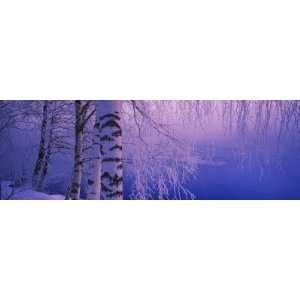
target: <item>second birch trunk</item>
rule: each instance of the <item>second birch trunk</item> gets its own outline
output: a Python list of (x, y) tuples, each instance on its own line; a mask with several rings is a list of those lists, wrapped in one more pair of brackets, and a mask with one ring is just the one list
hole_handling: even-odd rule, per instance
[(75, 123), (75, 135), (74, 158), (74, 162), (72, 178), (69, 197), (74, 200), (76, 200), (80, 199), (81, 182), (82, 174), (82, 161), (83, 139), (83, 129), (82, 110), (81, 112), (82, 106), (82, 101), (76, 99), (75, 104), (75, 114), (76, 118)]
[(114, 199), (119, 200), (123, 199), (123, 171), (122, 148), (122, 136), (121, 113), (121, 109), (122, 101), (102, 101), (99, 103), (100, 139), (101, 144), (100, 149), (102, 169), (101, 182), (101, 199)]
[(49, 103), (48, 101), (44, 101), (43, 106), (43, 113), (41, 129), (40, 137), (40, 141), (38, 155), (35, 165), (32, 178), (32, 185), (35, 190), (38, 187), (39, 179), (46, 153), (46, 141), (48, 118), (48, 109)]

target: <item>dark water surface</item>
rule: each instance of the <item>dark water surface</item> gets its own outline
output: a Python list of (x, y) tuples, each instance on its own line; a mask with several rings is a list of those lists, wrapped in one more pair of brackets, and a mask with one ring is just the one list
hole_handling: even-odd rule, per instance
[[(222, 149), (219, 153), (217, 160), (222, 164), (210, 165), (200, 165), (194, 176), (185, 185), (195, 196), (196, 199), (218, 200), (289, 200), (300, 199), (300, 160), (297, 152), (285, 153), (284, 157), (281, 162), (280, 167), (275, 163), (266, 165), (262, 162), (252, 162), (252, 165), (243, 166), (231, 156), (230, 156), (227, 149)], [(128, 199), (130, 194), (131, 186), (130, 179), (125, 182), (125, 198)], [(154, 193), (153, 198), (157, 198), (158, 193)]]

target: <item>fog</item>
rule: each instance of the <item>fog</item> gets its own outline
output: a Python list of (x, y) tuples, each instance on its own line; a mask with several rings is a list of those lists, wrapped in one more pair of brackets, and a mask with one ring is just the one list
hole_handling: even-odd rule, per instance
[[(299, 106), (299, 101), (183, 101), (181, 102), (174, 101), (160, 103), (159, 112), (156, 118), (163, 121), (171, 127), (169, 129), (183, 147), (182, 161), (188, 159), (192, 163), (184, 179), (180, 179), (184, 186), (191, 194), (181, 196), (199, 199), (298, 199), (300, 195), (300, 190), (298, 182), (300, 177), (299, 166)], [(171, 191), (165, 198), (180, 198), (178, 193)], [(168, 138), (156, 136), (151, 143), (157, 143)], [(159, 175), (164, 169), (164, 162), (157, 165)], [(159, 197), (159, 192), (153, 188), (154, 199)], [(129, 183), (125, 191), (129, 194), (130, 188)], [(157, 185), (158, 177), (153, 182), (153, 186)], [(166, 180), (166, 175), (163, 175), (159, 180)], [(170, 155), (170, 160), (174, 160), (176, 156)], [(147, 135), (146, 128), (143, 135)], [(169, 186), (173, 185), (170, 181)]]
[[(296, 101), (264, 101), (122, 101), (122, 129), (124, 176), (124, 199), (280, 199), (300, 199), (300, 193), (300, 140), (299, 131), (300, 103)], [(0, 106), (0, 181), (13, 182), (17, 186), (29, 188), (39, 150), (43, 101), (13, 101), (4, 106), (3, 100)], [(72, 173), (74, 145), (74, 110), (72, 101), (60, 101), (59, 114), (55, 111), (55, 116), (59, 116), (55, 130), (55, 146), (52, 152), (48, 171), (43, 188), (43, 193), (65, 195), (70, 183)], [(86, 198), (89, 167), (87, 162), (83, 167), (82, 189), (80, 194), (82, 199)], [(87, 122), (84, 141), (88, 145), (95, 118), (93, 115)]]

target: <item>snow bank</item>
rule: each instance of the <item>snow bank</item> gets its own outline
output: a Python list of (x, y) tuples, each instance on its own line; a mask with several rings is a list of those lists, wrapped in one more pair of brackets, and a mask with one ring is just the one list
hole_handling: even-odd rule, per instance
[(13, 194), (12, 195), (12, 191), (11, 182), (7, 181), (2, 181), (2, 199), (17, 200), (64, 200), (65, 197), (63, 195), (53, 194), (52, 195), (39, 192), (33, 190), (28, 187), (22, 187), (16, 188)]

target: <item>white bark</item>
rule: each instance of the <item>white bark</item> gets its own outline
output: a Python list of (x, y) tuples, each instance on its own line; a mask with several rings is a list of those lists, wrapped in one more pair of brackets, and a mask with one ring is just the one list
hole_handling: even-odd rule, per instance
[(100, 146), (102, 170), (101, 181), (101, 199), (114, 199), (119, 200), (123, 199), (123, 172), (122, 149), (122, 136), (121, 111), (122, 101), (99, 101), (100, 117), (99, 116), (100, 125), (100, 138), (101, 146)]
[(82, 161), (83, 139), (83, 128), (82, 111), (81, 113), (82, 105), (82, 101), (78, 100), (76, 101), (75, 102), (75, 112), (76, 116), (75, 125), (75, 136), (74, 159), (74, 164), (71, 184), (69, 197), (74, 200), (76, 200), (80, 199), (81, 182), (82, 174)]
[(90, 172), (88, 180), (87, 199), (90, 200), (99, 200), (101, 193), (101, 164), (100, 141), (100, 111), (101, 109), (100, 104), (100, 100), (96, 105), (96, 118), (94, 127), (93, 134), (90, 157)]

